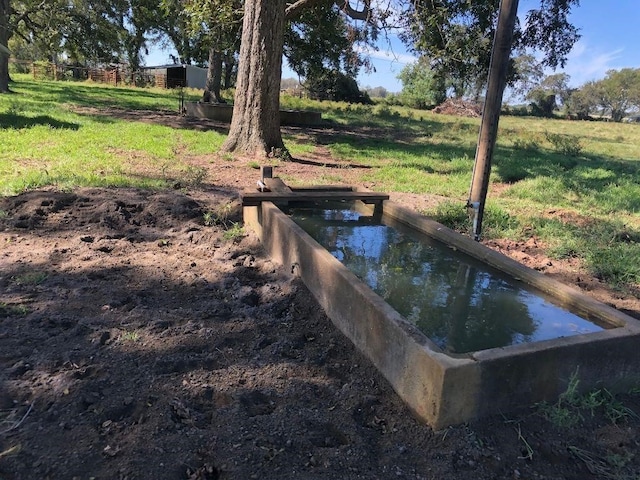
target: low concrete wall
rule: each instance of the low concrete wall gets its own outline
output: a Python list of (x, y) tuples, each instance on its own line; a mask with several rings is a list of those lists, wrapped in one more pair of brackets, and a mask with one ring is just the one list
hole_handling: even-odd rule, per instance
[(640, 380), (640, 356), (637, 352), (637, 343), (640, 338), (640, 323), (633, 319), (533, 270), (523, 272), (521, 265), (432, 221), (387, 201), (383, 206), (384, 213), (471, 255), (520, 274), (519, 278), (548, 292), (561, 286), (560, 299), (570, 303), (585, 303), (590, 318), (598, 318), (618, 327), (590, 334), (487, 350), (454, 356), (447, 355), (364, 284), (326, 250), (270, 202), (263, 202), (261, 206), (243, 208), (245, 224), (256, 231), (268, 252), (293, 273), (300, 276), (332, 321), (379, 370), (414, 413), (436, 429), (463, 422), (482, 416), (503, 412), (544, 400), (551, 401), (566, 389), (571, 375), (578, 370), (583, 388), (606, 387), (615, 391)]
[[(186, 115), (193, 117), (200, 118), (206, 118), (227, 123), (231, 122), (233, 111), (233, 106), (226, 104), (207, 103), (199, 102), (185, 102)], [(316, 126), (322, 123), (321, 113), (312, 111), (280, 110), (280, 121), (282, 125), (291, 125)]]

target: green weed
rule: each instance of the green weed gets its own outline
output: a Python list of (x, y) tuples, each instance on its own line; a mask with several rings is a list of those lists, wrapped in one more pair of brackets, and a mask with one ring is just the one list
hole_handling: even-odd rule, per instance
[(127, 331), (121, 333), (120, 338), (122, 341), (129, 342), (136, 342), (140, 339), (140, 335), (138, 332), (134, 331)]
[(223, 234), (223, 239), (227, 241), (231, 241), (236, 242), (243, 238), (246, 234), (244, 227), (238, 222), (232, 222), (232, 224), (227, 228)]
[(572, 136), (548, 132), (546, 132), (545, 135), (546, 139), (552, 144), (556, 152), (565, 155), (573, 157), (579, 156), (582, 152), (583, 148), (579, 139)]
[(207, 169), (203, 167), (190, 166), (183, 170), (179, 180), (187, 186), (197, 187), (203, 183), (207, 177), (208, 173)]
[(456, 202), (446, 201), (439, 204), (434, 208), (426, 211), (423, 213), (438, 222), (454, 230), (461, 232), (469, 232), (472, 226), (471, 218), (469, 216), (467, 210), (462, 202)]
[(213, 210), (205, 212), (203, 215), (203, 222), (205, 226), (212, 226), (219, 225), (225, 228), (232, 226), (234, 222), (229, 219), (235, 213), (233, 204), (231, 202), (227, 202), (217, 205)]
[(23, 286), (36, 285), (43, 283), (47, 279), (47, 274), (44, 272), (30, 272), (23, 274), (19, 275), (13, 278), (13, 282), (17, 285)]
[(536, 151), (540, 149), (540, 145), (536, 139), (530, 138), (515, 138), (513, 141), (513, 145), (514, 149), (518, 150), (531, 151)]
[(636, 413), (625, 405), (610, 392), (606, 389), (600, 389), (581, 394), (579, 388), (578, 369), (571, 375), (566, 389), (553, 404), (544, 403), (538, 404), (538, 412), (558, 428), (569, 428), (582, 423), (584, 419), (583, 413), (587, 411), (593, 416), (599, 411), (614, 425), (626, 420), (631, 417), (637, 417)]
[(634, 454), (630, 452), (616, 453), (609, 452), (605, 455), (601, 455), (597, 453), (588, 451), (576, 446), (570, 445), (568, 450), (576, 459), (584, 463), (586, 467), (594, 477), (613, 480), (637, 480), (638, 476), (628, 471), (628, 467), (634, 458)]
[(29, 312), (28, 308), (24, 305), (8, 304), (0, 301), (0, 317), (19, 316), (26, 316)]
[(543, 403), (539, 404), (539, 413), (557, 427), (564, 428), (575, 426), (583, 421), (583, 417), (580, 411), (580, 397), (578, 389), (579, 382), (577, 369), (570, 377), (566, 390), (562, 393), (554, 404)]

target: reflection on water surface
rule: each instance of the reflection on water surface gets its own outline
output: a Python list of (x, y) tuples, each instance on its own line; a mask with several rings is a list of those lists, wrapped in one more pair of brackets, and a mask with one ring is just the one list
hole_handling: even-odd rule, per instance
[(462, 353), (603, 330), (599, 326), (553, 304), (524, 285), (468, 256), (455, 251), (434, 240), (416, 233), (389, 227), (351, 210), (311, 208), (290, 208), (292, 219), (401, 314), (416, 325), (425, 335), (447, 352)]

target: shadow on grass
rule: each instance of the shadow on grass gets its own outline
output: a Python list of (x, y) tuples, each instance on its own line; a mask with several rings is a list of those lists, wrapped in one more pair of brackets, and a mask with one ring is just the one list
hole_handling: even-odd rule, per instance
[(293, 157), (290, 161), (292, 163), (298, 163), (298, 164), (311, 166), (338, 169), (345, 169), (349, 168), (362, 169), (369, 169), (373, 168), (373, 166), (354, 163), (327, 163), (319, 161), (316, 161)]
[(47, 115), (41, 115), (33, 117), (12, 113), (0, 113), (0, 129), (24, 129), (39, 126), (48, 126), (55, 129), (60, 129), (79, 130), (79, 124), (59, 120)]
[[(110, 106), (120, 108), (134, 109), (165, 110), (169, 109), (178, 111), (180, 99), (179, 92), (170, 90), (159, 92), (135, 88), (99, 86), (74, 82), (17, 82), (13, 85), (18, 89), (23, 85), (29, 90), (29, 96), (30, 100), (49, 102), (53, 101), (62, 104), (73, 104), (88, 107)], [(193, 96), (187, 94), (184, 101), (191, 100)]]
[(640, 211), (640, 162), (589, 154), (571, 157), (545, 150), (526, 151), (510, 148), (501, 147), (496, 150), (492, 171), (499, 176), (501, 181), (516, 185), (523, 180), (547, 179), (561, 186), (561, 193), (568, 197), (573, 197), (585, 202), (595, 202), (596, 206), (605, 209), (610, 208), (623, 210), (631, 213)]

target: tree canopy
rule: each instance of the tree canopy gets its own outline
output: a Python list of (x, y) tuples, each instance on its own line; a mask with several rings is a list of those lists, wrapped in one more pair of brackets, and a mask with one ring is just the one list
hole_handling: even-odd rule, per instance
[(579, 89), (572, 91), (567, 101), (568, 113), (581, 118), (587, 118), (590, 114), (598, 111), (603, 115), (607, 115), (615, 122), (621, 122), (628, 114), (640, 112), (640, 68), (624, 68), (620, 70), (610, 70), (606, 72), (606, 77), (600, 80), (588, 82)]
[(571, 91), (568, 85), (570, 78), (566, 73), (557, 73), (543, 78), (538, 85), (535, 86), (527, 93), (526, 98), (532, 102), (533, 114), (539, 116), (551, 117), (555, 109), (560, 105), (566, 105), (570, 95)]
[(432, 69), (428, 58), (422, 56), (417, 62), (406, 65), (398, 76), (403, 86), (400, 97), (403, 104), (414, 108), (426, 109), (434, 107), (438, 105), (446, 99), (446, 90), (444, 78)]
[[(344, 18), (372, 25), (373, 35), (397, 20), (405, 33), (401, 37), (416, 51), (431, 59), (431, 66), (436, 72), (436, 78), (447, 78), (455, 92), (461, 96), (471, 87), (477, 92), (481, 89), (489, 67), (491, 44), (499, 10), (499, 0), (472, 2), (465, 0), (391, 0), (381, 9), (374, 9), (370, 0), (358, 2), (347, 0), (298, 0), (292, 3), (284, 3), (282, 12), (278, 2), (268, 14), (262, 10), (264, 0), (245, 0), (245, 14), (268, 16), (278, 26), (281, 20), (295, 18), (303, 14), (304, 10), (312, 7), (337, 5)], [(260, 105), (278, 103), (279, 91), (267, 88), (267, 77), (280, 78), (281, 70), (271, 70), (265, 73), (255, 64), (259, 58), (257, 47), (266, 43), (259, 22), (250, 24), (244, 23), (242, 43), (251, 42), (252, 48), (242, 47), (239, 63), (241, 71), (244, 65), (251, 65), (252, 75), (249, 86), (261, 97), (251, 103), (246, 101), (246, 91), (237, 87), (234, 118), (240, 117), (251, 124), (242, 126), (234, 121), (231, 126), (229, 137), (223, 148), (230, 151), (239, 151), (251, 154), (269, 154), (274, 149), (282, 149), (277, 109), (267, 118), (256, 110)], [(572, 6), (577, 4), (579, 0), (540, 0), (540, 8), (528, 12), (526, 29), (516, 26), (516, 47), (523, 49), (527, 47), (541, 49), (544, 54), (544, 64), (551, 66), (563, 65), (567, 54), (578, 38), (578, 30), (568, 22), (567, 16)], [(273, 48), (272, 55), (282, 55), (282, 50)], [(254, 131), (262, 131), (263, 135), (256, 135)], [(269, 61), (272, 69), (277, 63)], [(252, 114), (245, 109), (254, 109)], [(265, 140), (271, 138), (273, 143)]]
[(365, 60), (356, 51), (354, 47), (358, 43), (367, 43), (369, 37), (366, 29), (358, 29), (347, 22), (337, 5), (329, 3), (306, 8), (295, 18), (288, 21), (285, 31), (284, 54), (292, 70), (297, 74), (306, 90), (312, 98), (337, 100), (358, 101), (362, 95), (355, 84), (355, 79), (360, 68), (365, 64)]
[[(456, 96), (470, 95), (476, 97), (483, 88), (488, 72), (492, 42), (495, 31), (500, 4), (499, 0), (472, 1), (462, 0), (417, 0), (405, 4), (401, 37), (411, 50), (432, 59), (432, 68), (446, 79), (447, 86), (453, 90)], [(569, 22), (568, 15), (572, 7), (578, 5), (578, 0), (540, 0), (539, 8), (530, 10), (526, 15), (525, 26), (516, 21), (514, 33), (512, 51), (522, 54), (528, 50), (536, 50), (542, 53), (541, 65), (553, 68), (565, 65), (567, 55), (579, 37), (578, 29)], [(516, 70), (512, 64), (507, 82), (512, 85), (518, 78)]]

